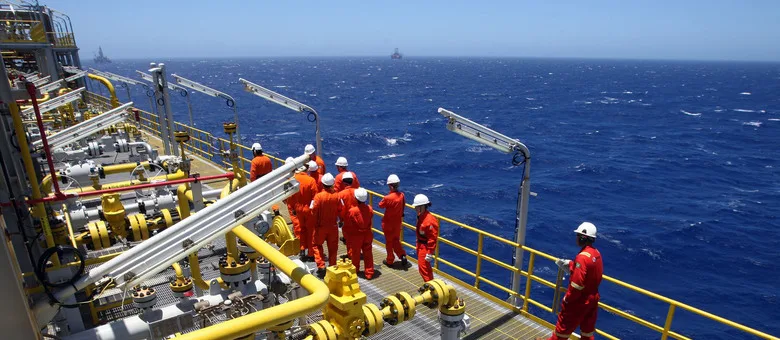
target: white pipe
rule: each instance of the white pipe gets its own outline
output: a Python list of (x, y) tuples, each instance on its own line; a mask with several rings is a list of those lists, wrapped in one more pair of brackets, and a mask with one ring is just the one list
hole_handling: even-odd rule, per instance
[(153, 154), (153, 149), (151, 145), (149, 143), (145, 142), (131, 142), (127, 145), (131, 147), (143, 146), (145, 149), (148, 156), (151, 157)]

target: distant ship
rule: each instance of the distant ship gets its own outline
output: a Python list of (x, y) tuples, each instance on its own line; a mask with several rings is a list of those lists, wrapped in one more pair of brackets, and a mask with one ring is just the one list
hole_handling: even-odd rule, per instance
[(394, 52), (391, 56), (391, 59), (402, 59), (402, 54), (399, 53), (399, 49), (397, 48), (395, 48)]
[(97, 55), (93, 59), (95, 63), (102, 64), (107, 63), (111, 63), (111, 60), (103, 54), (102, 47), (99, 47), (99, 51)]

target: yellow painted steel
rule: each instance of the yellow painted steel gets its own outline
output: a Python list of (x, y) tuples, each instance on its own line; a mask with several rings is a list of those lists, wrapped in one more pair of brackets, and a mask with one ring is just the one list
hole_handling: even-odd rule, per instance
[(327, 286), (315, 276), (308, 274), (306, 270), (300, 267), (286, 256), (264, 241), (247, 228), (240, 226), (233, 229), (234, 233), (246, 244), (262, 255), (279, 270), (287, 275), (302, 287), (308, 291), (310, 295), (279, 305), (230, 320), (218, 324), (176, 337), (180, 340), (211, 339), (232, 339), (244, 336), (283, 323), (319, 310), (328, 302), (330, 293)]
[(190, 192), (189, 184), (182, 184), (177, 187), (177, 195), (179, 215), (181, 219), (186, 218), (190, 216), (190, 210), (189, 203), (191, 200), (191, 196), (188, 196), (187, 193)]
[(110, 104), (112, 108), (116, 108), (120, 106), (120, 103), (117, 97), (115, 89), (112, 83), (107, 79), (101, 76), (95, 75), (90, 73), (88, 76), (91, 79), (101, 82), (107, 89), (110, 95)]
[[(39, 199), (43, 197), (37, 179), (34, 165), (26, 137), (26, 132), (23, 125), (18, 105), (14, 102), (8, 103), (11, 114), (14, 128), (25, 171), (29, 179), (32, 199)], [(33, 216), (39, 219), (44, 235), (47, 249), (55, 246), (53, 234), (49, 222), (48, 216), (45, 207), (43, 203), (36, 203), (33, 208)], [(55, 254), (50, 258), (54, 266), (60, 266), (60, 261), (58, 256)]]
[(199, 261), (197, 251), (192, 253), (188, 256), (188, 260), (190, 265), (190, 269), (192, 278), (196, 286), (204, 290), (209, 290), (209, 283), (204, 280), (201, 273)]

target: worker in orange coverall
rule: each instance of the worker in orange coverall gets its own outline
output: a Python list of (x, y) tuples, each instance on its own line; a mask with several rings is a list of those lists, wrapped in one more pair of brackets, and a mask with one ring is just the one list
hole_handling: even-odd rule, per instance
[(324, 274), (326, 266), (323, 257), (323, 243), (327, 241), (328, 253), (328, 262), (331, 267), (337, 263), (338, 251), (338, 228), (337, 223), (340, 213), (341, 205), (339, 195), (333, 190), (334, 178), (330, 173), (326, 173), (322, 178), (322, 182), (324, 190), (316, 194), (312, 202), (311, 208), (312, 214), (316, 222), (314, 237), (314, 255), (319, 274)]
[(309, 144), (305, 146), (305, 150), (304, 150), (306, 154), (310, 155), (310, 160), (315, 161), (318, 166), (318, 172), (321, 176), (325, 174), (326, 172), (326, 167), (324, 162), (323, 159), (316, 154), (316, 150), (314, 146), (311, 144)]
[(401, 262), (402, 266), (406, 267), (408, 262), (406, 258), (406, 254), (400, 242), (400, 236), (402, 232), (402, 225), (405, 206), (405, 195), (397, 189), (401, 181), (397, 175), (391, 174), (386, 181), (390, 191), (379, 203), (379, 207), (385, 209), (385, 213), (382, 219), (382, 228), (385, 238), (387, 257), (382, 263), (389, 267), (395, 265), (395, 256), (397, 255)]
[[(357, 189), (352, 187), (352, 182), (353, 180), (351, 172), (345, 172), (342, 177), (342, 181), (345, 185), (344, 189), (340, 191), (336, 190), (339, 194), (341, 199), (342, 206), (342, 210), (341, 222), (345, 221), (348, 213), (351, 207), (352, 207), (358, 204), (354, 196), (354, 190)], [(349, 244), (346, 239), (348, 232), (342, 228), (342, 236), (341, 240), (347, 245), (347, 255), (351, 254), (351, 248), (349, 248)]]
[(321, 192), (323, 189), (323, 185), (321, 180), (322, 176), (323, 175), (320, 175), (318, 171), (319, 167), (315, 161), (309, 161), (308, 164), (308, 173), (315, 181), (316, 186), (317, 184), (317, 193)]
[[(294, 209), (299, 222), (299, 231), (301, 246), (301, 258), (305, 260), (313, 260), (313, 235), (316, 222), (312, 216), (310, 206), (315, 195), (318, 189), (314, 179), (306, 173), (306, 167), (302, 167), (299, 171), (295, 173), (294, 177), (299, 183), (299, 192), (293, 195), (295, 205)], [(305, 255), (307, 250), (309, 255)]]
[(372, 226), (373, 214), (373, 210), (371, 206), (366, 204), (368, 195), (367, 191), (361, 187), (355, 190), (355, 197), (358, 203), (349, 210), (348, 216), (344, 228), (354, 232), (347, 237), (351, 250), (351, 261), (359, 272), (361, 255), (362, 253), (364, 264), (364, 272), (365, 278), (369, 280), (373, 278), (374, 272), (373, 255), (372, 251), (373, 235)]
[[(290, 197), (283, 201), (286, 205), (289, 213), (290, 218), (293, 224), (293, 230), (295, 238), (301, 240), (300, 229), (299, 221), (297, 215), (295, 211), (295, 204), (297, 197), (301, 195), (297, 192)], [(294, 163), (294, 157), (289, 157), (285, 160), (285, 164), (290, 164)]]
[(574, 231), (577, 235), (577, 244), (582, 247), (579, 254), (575, 257), (574, 261), (561, 259), (556, 260), (557, 265), (571, 273), (570, 285), (563, 299), (555, 330), (549, 340), (556, 340), (567, 339), (580, 326), (580, 340), (593, 340), (594, 338), (598, 307), (600, 297), (598, 289), (602, 279), (603, 267), (602, 258), (599, 251), (591, 245), (595, 242), (597, 230), (596, 226), (589, 222), (584, 222)]
[(270, 159), (266, 156), (263, 153), (262, 147), (260, 143), (254, 143), (251, 148), (254, 156), (251, 162), (250, 173), (250, 181), (255, 181), (255, 180), (272, 171), (272, 165)]
[(344, 157), (339, 157), (335, 164), (337, 167), (339, 173), (335, 176), (335, 189), (338, 193), (343, 190), (350, 185), (346, 185), (343, 181), (343, 176), (348, 173), (353, 178), (352, 182), (351, 187), (356, 189), (360, 187), (360, 183), (355, 173), (347, 170), (348, 164), (348, 160)]
[(433, 270), (430, 261), (432, 261), (436, 246), (439, 233), (439, 225), (438, 221), (428, 210), (431, 205), (427, 195), (419, 194), (414, 197), (413, 205), (416, 211), (418, 218), (416, 225), (416, 229), (417, 241), (416, 248), (418, 259), (418, 266), (419, 272), (425, 282), (433, 280)]

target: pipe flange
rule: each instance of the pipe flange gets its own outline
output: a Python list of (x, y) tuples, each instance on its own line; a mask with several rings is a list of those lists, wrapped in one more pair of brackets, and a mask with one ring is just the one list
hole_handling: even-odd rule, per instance
[(151, 287), (144, 286), (140, 286), (135, 288), (132, 294), (133, 301), (135, 306), (140, 309), (146, 310), (151, 308), (155, 305), (157, 297), (156, 291)]
[(367, 336), (378, 333), (383, 329), (384, 323), (382, 311), (374, 304), (366, 304), (362, 306), (364, 317), (366, 324), (366, 329), (363, 335)]
[(465, 312), (466, 307), (465, 303), (462, 298), (459, 298), (456, 304), (452, 306), (442, 306), (440, 309), (440, 313), (442, 314), (442, 318), (445, 316), (452, 316), (450, 317), (462, 316)]
[(349, 324), (348, 329), (348, 334), (353, 338), (360, 338), (363, 333), (366, 329), (366, 322), (363, 320), (358, 318), (354, 318)]
[(413, 297), (409, 293), (403, 292), (399, 292), (395, 295), (400, 301), (403, 306), (405, 318), (403, 321), (407, 321), (412, 318), (413, 318), (416, 313), (416, 302)]
[(337, 339), (337, 335), (334, 327), (331, 323), (326, 320), (322, 320), (315, 323), (309, 325), (309, 333), (314, 336), (315, 339), (320, 340), (333, 340)]

